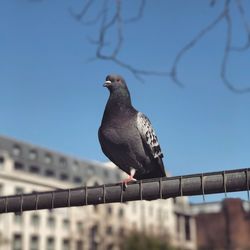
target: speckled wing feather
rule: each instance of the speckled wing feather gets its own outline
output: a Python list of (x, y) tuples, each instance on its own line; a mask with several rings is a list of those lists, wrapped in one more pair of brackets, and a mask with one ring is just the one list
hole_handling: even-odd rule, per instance
[(142, 139), (145, 145), (146, 144), (147, 145), (149, 150), (154, 158), (163, 158), (163, 154), (162, 154), (161, 150), (157, 137), (149, 119), (142, 113), (140, 112), (138, 112), (137, 117), (137, 124), (136, 124)]

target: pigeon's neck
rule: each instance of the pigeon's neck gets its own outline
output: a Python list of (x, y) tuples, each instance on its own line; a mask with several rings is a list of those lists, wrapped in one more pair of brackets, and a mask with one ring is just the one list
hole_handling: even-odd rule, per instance
[(105, 120), (114, 120), (114, 118), (118, 118), (119, 117), (124, 118), (130, 115), (134, 114), (135, 110), (132, 105), (131, 100), (130, 94), (128, 90), (127, 89), (123, 89), (125, 90), (111, 92), (107, 103), (105, 109), (104, 114)]

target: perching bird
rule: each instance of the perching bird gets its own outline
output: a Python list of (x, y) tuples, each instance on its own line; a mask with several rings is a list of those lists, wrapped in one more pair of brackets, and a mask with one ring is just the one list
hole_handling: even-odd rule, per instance
[(108, 75), (103, 86), (108, 88), (110, 95), (106, 105), (98, 135), (102, 150), (109, 159), (122, 170), (130, 176), (124, 180), (125, 184), (134, 178), (138, 180), (161, 177), (166, 176), (162, 159), (163, 155), (154, 130), (148, 118), (142, 113), (137, 111), (132, 105), (129, 91), (124, 79), (118, 75)]

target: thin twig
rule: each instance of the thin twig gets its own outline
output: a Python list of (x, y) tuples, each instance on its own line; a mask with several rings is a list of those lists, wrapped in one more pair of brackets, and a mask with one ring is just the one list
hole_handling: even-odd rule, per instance
[[(89, 42), (96, 47), (96, 55), (94, 59), (107, 60), (111, 61), (121, 67), (126, 69), (133, 74), (136, 79), (142, 81), (143, 77), (151, 75), (158, 76), (170, 77), (173, 82), (180, 87), (184, 86), (184, 84), (180, 79), (178, 71), (180, 63), (185, 55), (196, 46), (205, 35), (216, 28), (220, 22), (224, 19), (226, 24), (225, 26), (226, 36), (220, 69), (220, 76), (223, 83), (229, 90), (235, 93), (243, 93), (250, 92), (250, 87), (241, 88), (231, 81), (227, 74), (230, 56), (232, 52), (244, 52), (250, 48), (250, 24), (247, 19), (244, 7), (241, 0), (225, 0), (221, 12), (207, 25), (203, 28), (187, 43), (178, 51), (173, 61), (170, 71), (159, 71), (148, 69), (140, 69), (120, 58), (120, 51), (121, 53), (125, 41), (124, 30), (124, 26), (142, 19), (144, 13), (147, 0), (136, 0), (139, 2), (135, 16), (129, 17), (124, 17), (122, 3), (123, 5), (124, 0), (103, 0), (102, 4), (94, 0), (83, 0), (83, 6), (79, 12), (77, 13), (71, 10), (69, 10), (72, 16), (78, 21), (85, 25), (100, 25), (97, 39), (88, 38)], [(231, 14), (233, 6), (236, 6), (238, 12), (243, 26), (244, 32), (247, 38), (246, 42), (240, 46), (233, 46), (232, 43), (233, 32), (232, 27), (234, 19)], [(219, 1), (215, 0), (209, 0), (209, 5), (212, 7), (217, 6)], [(111, 40), (109, 38), (109, 34), (113, 34)], [(100, 8), (96, 10), (94, 4)], [(92, 18), (86, 20), (88, 16), (92, 16)], [(231, 4), (234, 1), (235, 5)]]
[(203, 36), (213, 29), (224, 17), (225, 15), (225, 10), (223, 10), (211, 23), (204, 28), (189, 42), (178, 52), (174, 60), (172, 68), (170, 72), (171, 77), (173, 81), (177, 84), (181, 86), (183, 86), (183, 84), (178, 78), (177, 70), (179, 63), (185, 54), (197, 44)]
[(225, 46), (224, 52), (221, 65), (221, 78), (226, 87), (233, 92), (238, 93), (243, 93), (250, 92), (250, 87), (242, 88), (235, 87), (235, 84), (234, 84), (228, 79), (227, 74), (227, 68), (229, 60), (230, 55), (232, 51), (232, 45), (231, 47), (232, 41), (232, 21), (230, 13), (229, 6), (230, 0), (227, 0), (225, 6), (225, 19), (227, 28), (227, 32)]
[(141, 19), (143, 15), (144, 10), (146, 5), (146, 0), (141, 0), (141, 1), (138, 11), (137, 15), (128, 19), (126, 19), (125, 18), (124, 23), (129, 23), (137, 21)]
[(242, 24), (243, 24), (247, 39), (244, 45), (236, 47), (237, 46), (232, 46), (231, 49), (239, 52), (243, 52), (250, 48), (250, 26), (248, 22), (247, 21), (245, 14), (244, 8), (241, 2), (241, 0), (236, 0), (237, 8), (241, 18)]
[(86, 4), (85, 4), (82, 9), (79, 13), (75, 13), (71, 10), (73, 9), (70, 9), (70, 12), (75, 19), (79, 21), (86, 15), (88, 11), (91, 6), (92, 5), (94, 4), (94, 0), (88, 0)]

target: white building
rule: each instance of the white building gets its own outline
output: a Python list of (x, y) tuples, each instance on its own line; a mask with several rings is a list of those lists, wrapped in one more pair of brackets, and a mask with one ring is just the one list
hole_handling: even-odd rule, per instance
[[(187, 249), (196, 249), (195, 226), (187, 199), (179, 198), (173, 199), (150, 201), (138, 201), (121, 204), (117, 203), (92, 206), (55, 209), (51, 211), (47, 210), (31, 211), (21, 214), (0, 214), (0, 249), (10, 250), (103, 250), (120, 249), (120, 244), (124, 237), (135, 230), (146, 233), (161, 236), (176, 246), (183, 247)], [(123, 174), (117, 168), (107, 164), (81, 160), (26, 143), (0, 136), (0, 195), (11, 195), (17, 193), (25, 193), (45, 191), (61, 188), (65, 189), (78, 186), (120, 182)]]

